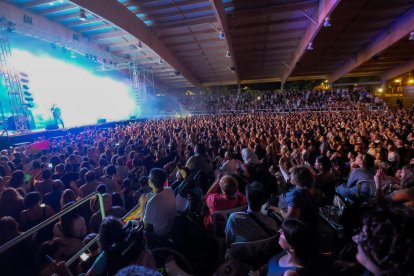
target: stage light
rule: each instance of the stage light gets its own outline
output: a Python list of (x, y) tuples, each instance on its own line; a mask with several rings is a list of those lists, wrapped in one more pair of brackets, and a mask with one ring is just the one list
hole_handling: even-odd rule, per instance
[(226, 39), (225, 38), (225, 34), (222, 30), (221, 32), (220, 30), (218, 38), (222, 40)]
[(87, 19), (85, 12), (86, 11), (82, 9), (80, 10), (79, 19), (82, 21), (86, 21)]
[(323, 81), (326, 83), (328, 83), (328, 80)]
[(138, 43), (138, 49), (142, 49), (143, 48), (142, 43), (140, 40)]
[(331, 26), (330, 17), (328, 16), (324, 19), (324, 24), (322, 25), (326, 28)]
[(401, 81), (401, 79), (395, 79), (394, 82), (396, 83), (400, 83)]
[(158, 64), (160, 65), (164, 64), (164, 62), (162, 58), (160, 58)]
[(377, 91), (381, 93), (383, 92), (383, 88), (378, 88)]
[(230, 58), (231, 56), (230, 52), (228, 49), (226, 52), (226, 58)]
[(411, 33), (410, 31), (409, 40), (414, 40), (414, 31), (412, 31)]
[(31, 97), (32, 95), (30, 92), (26, 91), (23, 92), (24, 96), (26, 96)]
[(409, 79), (408, 82), (408, 84), (414, 84), (414, 79)]
[[(21, 90), (24, 107), (30, 110), (36, 123), (42, 124), (53, 118), (49, 108), (55, 104), (61, 108), (62, 116), (66, 126), (70, 127), (96, 124), (97, 118), (105, 118), (109, 121), (117, 121), (129, 118), (137, 109), (133, 91), (130, 87), (130, 83), (128, 78), (115, 79), (90, 72), (89, 68), (82, 67), (81, 65), (70, 62), (70, 58), (60, 59), (45, 55), (37, 55), (24, 50), (13, 48), (13, 55), (10, 59), (11, 64), (20, 72), (26, 72), (29, 76), (30, 83), (28, 85), (31, 95), (25, 93), (26, 90)], [(24, 98), (29, 98), (34, 99), (34, 102), (26, 102)], [(19, 79), (23, 78), (19, 74)]]
[(25, 108), (30, 109), (28, 108), (33, 108), (34, 106), (34, 104), (32, 103), (24, 103), (26, 104), (22, 104)]
[(261, 100), (261, 97), (259, 96), (258, 95), (257, 100)]
[(313, 42), (312, 41), (310, 42), (309, 43), (307, 47), (307, 50), (310, 51), (314, 50), (313, 46)]
[[(23, 86), (22, 84), (22, 87), (24, 90), (28, 90), (29, 89), (28, 85), (24, 84)], [(24, 92), (27, 93), (26, 91)]]

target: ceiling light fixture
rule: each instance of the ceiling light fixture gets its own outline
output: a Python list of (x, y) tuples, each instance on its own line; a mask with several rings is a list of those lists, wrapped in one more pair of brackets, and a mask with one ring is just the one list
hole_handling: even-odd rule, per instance
[(410, 31), (409, 40), (414, 40), (414, 31), (412, 31), (411, 33)]
[(324, 20), (323, 26), (326, 28), (331, 26), (330, 17), (331, 16), (327, 16)]
[(307, 47), (307, 50), (310, 51), (314, 50), (313, 46), (313, 42), (312, 41), (310, 42), (309, 43)]
[(85, 12), (86, 11), (82, 9), (80, 10), (79, 19), (82, 21), (86, 21), (87, 19)]
[(218, 38), (222, 40), (226, 39), (225, 38), (225, 34), (222, 30), (221, 32), (220, 30)]

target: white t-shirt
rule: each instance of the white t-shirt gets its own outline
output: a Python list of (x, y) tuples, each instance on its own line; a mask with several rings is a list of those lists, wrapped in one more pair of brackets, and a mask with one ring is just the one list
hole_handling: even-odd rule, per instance
[(150, 224), (153, 226), (153, 230), (156, 235), (162, 236), (168, 234), (171, 229), (173, 225), (176, 214), (176, 202), (174, 192), (170, 188), (166, 188), (160, 192), (155, 194), (147, 203), (146, 208), (144, 219), (143, 218), (144, 223)]

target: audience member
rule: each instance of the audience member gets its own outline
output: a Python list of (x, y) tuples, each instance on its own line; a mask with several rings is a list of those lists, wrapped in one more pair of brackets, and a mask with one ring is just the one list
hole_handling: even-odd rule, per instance
[(312, 275), (311, 270), (312, 272), (311, 266), (316, 264), (313, 261), (318, 253), (315, 244), (315, 237), (312, 237), (311, 232), (306, 224), (296, 219), (288, 219), (283, 222), (280, 230), (279, 245), (283, 251), (269, 260), (267, 276), (271, 276), (282, 275), (286, 276), (291, 275)]
[(248, 206), (247, 212), (236, 212), (231, 214), (227, 222), (225, 231), (226, 237), (226, 242), (228, 246), (235, 242), (239, 242), (256, 241), (275, 235), (277, 232), (278, 227), (275, 221), (271, 218), (261, 213), (262, 206), (266, 203), (266, 191), (262, 183), (254, 182), (246, 186), (246, 195)]
[(143, 219), (145, 228), (147, 231), (152, 233), (159, 238), (163, 238), (166, 237), (172, 228), (176, 214), (176, 204), (174, 192), (169, 188), (164, 188), (167, 178), (166, 172), (164, 170), (155, 168), (150, 171), (149, 178), (149, 185), (152, 189), (153, 194), (146, 196), (149, 198), (146, 205)]

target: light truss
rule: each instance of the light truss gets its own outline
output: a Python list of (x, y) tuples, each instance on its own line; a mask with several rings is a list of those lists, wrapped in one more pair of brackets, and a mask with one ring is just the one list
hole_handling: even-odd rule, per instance
[(83, 43), (76, 39), (59, 36), (37, 28), (30, 24), (23, 24), (14, 22), (10, 20), (4, 15), (0, 15), (0, 17), (3, 23), (0, 29), (5, 33), (16, 33), (48, 42), (55, 46), (61, 47), (78, 54), (86, 57), (100, 64), (90, 69), (93, 71), (117, 71), (128, 70), (131, 82), (132, 89), (134, 90), (138, 110), (141, 110), (142, 103), (145, 101), (147, 92), (154, 90), (153, 70), (149, 68), (139, 67), (136, 63), (136, 53), (132, 57), (128, 56), (124, 58), (113, 54), (110, 51), (99, 49), (98, 46), (93, 46), (88, 43)]
[[(11, 56), (11, 53), (8, 35), (10, 30), (14, 26), (3, 17), (0, 17), (0, 72), (3, 76), (7, 92), (10, 108), (11, 116), (16, 132), (23, 133), (29, 131), (29, 115), (23, 104), (22, 88), (19, 75), (15, 68), (10, 64), (9, 60)], [(1, 108), (3, 127), (2, 135), (8, 135), (7, 128), (8, 128), (6, 120), (3, 113), (3, 109)]]

